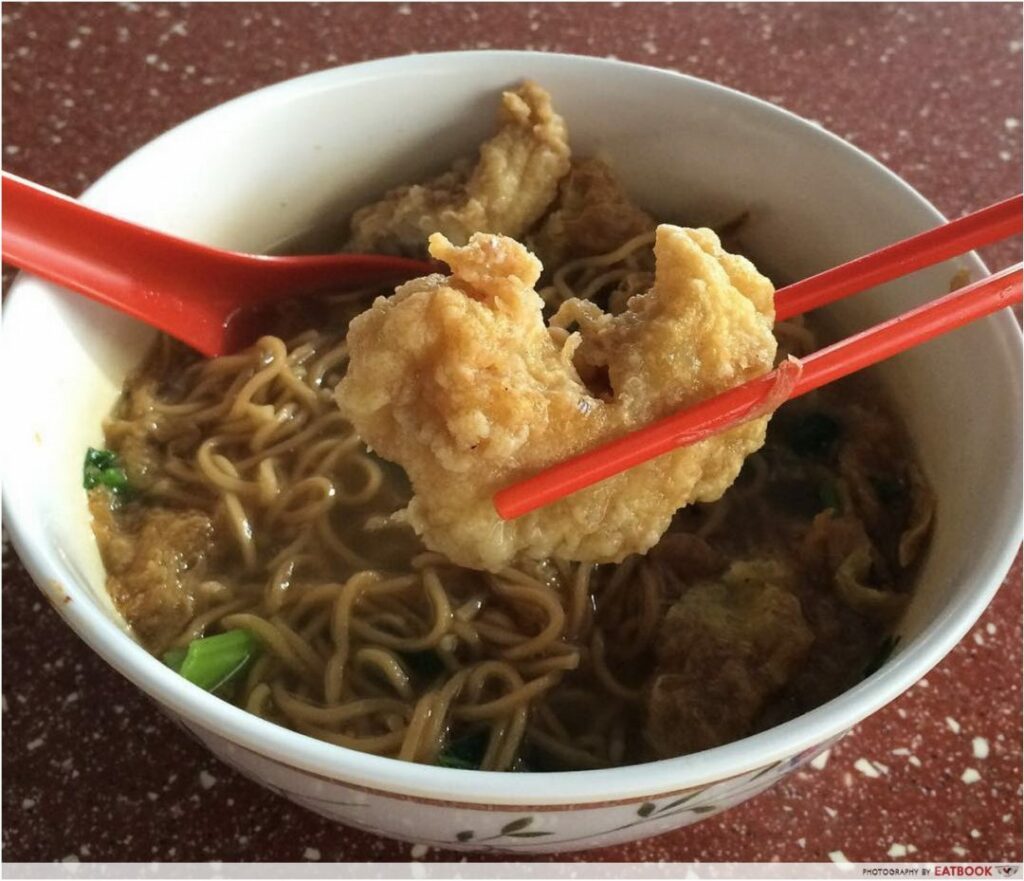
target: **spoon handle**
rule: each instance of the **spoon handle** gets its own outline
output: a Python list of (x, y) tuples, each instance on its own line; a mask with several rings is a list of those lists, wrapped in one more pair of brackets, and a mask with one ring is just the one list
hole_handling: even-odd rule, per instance
[(2, 256), (6, 262), (141, 320), (181, 340), (209, 357), (247, 346), (262, 332), (269, 332), (272, 312), (258, 308), (288, 298), (329, 290), (344, 291), (398, 281), (433, 271), (430, 263), (384, 255), (340, 254), (304, 257), (269, 257), (222, 250), (172, 236), (100, 213), (68, 197), (4, 172), (2, 176), (3, 214)]
[(215, 274), (206, 248), (101, 213), (59, 193), (4, 172), (2, 176), (2, 254), (5, 262), (165, 329), (187, 312), (199, 322), (217, 318), (203, 309), (198, 289), (209, 288), (209, 276)]

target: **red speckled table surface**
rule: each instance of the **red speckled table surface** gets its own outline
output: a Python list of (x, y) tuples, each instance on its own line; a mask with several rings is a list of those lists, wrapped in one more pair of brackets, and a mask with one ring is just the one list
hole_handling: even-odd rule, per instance
[[(3, 9), (3, 166), (73, 195), (128, 153), (184, 119), (251, 89), (316, 69), (413, 51), (496, 47), (595, 54), (668, 67), (750, 92), (817, 121), (865, 149), (900, 174), (950, 216), (1021, 190), (1021, 7), (1016, 4), (869, 4), (738, 5), (587, 4), (4, 4)], [(412, 847), (331, 824), (255, 786), (212, 758), (81, 643), (42, 599), (5, 541), (3, 564), (3, 860), (353, 861), (462, 858)], [(826, 757), (759, 797), (702, 824), (635, 844), (565, 857), (591, 860), (818, 861), (839, 850), (850, 860), (1019, 861), (1021, 854), (1021, 581), (1019, 560), (989, 610), (948, 658), (900, 699), (859, 726)], [(1020, 260), (1019, 238), (985, 252), (993, 269)]]

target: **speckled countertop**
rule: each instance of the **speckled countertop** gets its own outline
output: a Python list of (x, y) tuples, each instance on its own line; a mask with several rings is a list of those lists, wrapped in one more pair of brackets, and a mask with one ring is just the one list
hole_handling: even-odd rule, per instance
[[(75, 195), (111, 165), (167, 128), (238, 94), (307, 71), (393, 54), (467, 48), (523, 48), (609, 56), (677, 69), (752, 93), (820, 122), (885, 162), (951, 216), (1018, 192), (1021, 182), (1021, 7), (1017, 4), (656, 5), (652, 4), (39, 4), (3, 3), (3, 167)], [(8, 861), (398, 860), (454, 858), (333, 825), (251, 784), (212, 758), (81, 643), (41, 598), (5, 541), (3, 561), (3, 860)], [(696, 826), (650, 840), (566, 858), (599, 860), (820, 861), (839, 850), (850, 860), (1017, 861), (1021, 859), (1021, 580), (1019, 558), (994, 602), (968, 636), (930, 675), (808, 767), (756, 799)], [(994, 269), (1021, 259), (1019, 238), (984, 253)]]

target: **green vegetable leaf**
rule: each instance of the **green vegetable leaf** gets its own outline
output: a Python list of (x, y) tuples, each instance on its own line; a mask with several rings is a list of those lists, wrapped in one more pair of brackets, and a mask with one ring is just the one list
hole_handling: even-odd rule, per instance
[(172, 649), (164, 655), (163, 661), (187, 680), (208, 691), (214, 692), (227, 686), (246, 669), (249, 663), (258, 655), (260, 648), (259, 642), (250, 631), (238, 629), (199, 639), (193, 640), (186, 649)]
[(468, 770), (479, 770), (479, 764), (450, 753), (446, 752), (439, 755), (438, 760), (438, 765), (443, 767)]
[(790, 426), (786, 436), (787, 443), (794, 452), (804, 456), (825, 456), (841, 435), (841, 427), (838, 421), (823, 412), (814, 411), (797, 420)]
[(488, 736), (486, 731), (481, 731), (465, 736), (449, 742), (446, 748), (438, 757), (437, 764), (444, 767), (472, 770), (479, 769), (488, 745)]
[(101, 470), (117, 465), (117, 454), (109, 450), (100, 450), (90, 447), (87, 451), (85, 464)]
[(641, 817), (647, 817), (656, 810), (656, 805), (651, 802), (646, 802), (637, 809), (637, 814)]
[(187, 648), (172, 648), (165, 653), (163, 657), (163, 662), (176, 672), (180, 672), (181, 667), (187, 655)]
[(130, 495), (131, 489), (126, 473), (116, 453), (108, 450), (98, 450), (94, 448), (89, 448), (86, 454), (83, 467), (83, 486), (87, 489), (92, 489), (98, 486), (104, 486), (116, 495), (123, 497)]

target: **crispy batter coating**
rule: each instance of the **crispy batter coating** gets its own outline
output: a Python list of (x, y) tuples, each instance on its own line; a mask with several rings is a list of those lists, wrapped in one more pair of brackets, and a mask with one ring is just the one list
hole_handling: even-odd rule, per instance
[[(692, 404), (771, 369), (775, 352), (772, 284), (745, 259), (726, 254), (712, 231), (660, 226), (655, 247), (657, 274), (652, 290), (631, 300), (624, 313), (610, 317), (591, 304), (571, 301), (562, 308), (578, 316), (579, 332), (547, 327), (541, 314), (542, 302), (533, 288), (542, 266), (523, 246), (508, 238), (477, 233), (466, 247), (456, 247), (441, 235), (431, 236), (431, 254), (451, 266), (452, 277), (436, 275), (411, 281), (355, 319), (349, 329), (350, 364), (337, 392), (338, 404), (371, 449), (406, 469), (416, 494), (404, 514), (430, 547), (463, 566), (498, 571), (519, 556), (612, 562), (654, 546), (678, 508), (694, 501), (714, 501), (733, 482), (745, 457), (763, 444), (767, 418), (758, 418), (725, 433), (661, 457), (509, 523), (499, 520), (490, 498), (500, 487), (684, 405)], [(578, 367), (594, 381), (588, 389)]]
[(606, 163), (596, 157), (573, 161), (570, 173), (560, 182), (558, 202), (528, 243), (546, 267), (556, 267), (569, 259), (607, 253), (635, 237), (655, 229), (656, 223), (651, 216), (634, 204)]
[(549, 94), (537, 84), (528, 81), (519, 88), (502, 94), (497, 134), (481, 146), (475, 168), (462, 160), (453, 169), (424, 184), (400, 187), (387, 193), (383, 199), (355, 212), (346, 250), (423, 256), (426, 252), (427, 238), (437, 231), (456, 244), (466, 244), (473, 232), (492, 232), (519, 238), (540, 218), (556, 197), (559, 180), (569, 171), (570, 155), (565, 122), (553, 111)]

